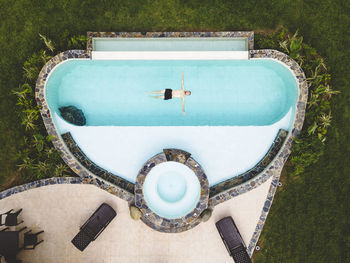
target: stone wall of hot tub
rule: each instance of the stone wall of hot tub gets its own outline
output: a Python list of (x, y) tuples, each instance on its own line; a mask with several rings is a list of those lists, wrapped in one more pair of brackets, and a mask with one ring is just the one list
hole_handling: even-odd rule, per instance
[[(179, 233), (190, 229), (198, 225), (201, 221), (201, 213), (206, 210), (208, 206), (209, 188), (209, 183), (206, 175), (200, 165), (192, 158), (190, 153), (179, 149), (164, 149), (163, 152), (154, 156), (145, 163), (141, 169), (136, 179), (135, 192), (135, 205), (139, 208), (142, 213), (142, 221), (153, 229), (161, 232), (172, 233)], [(160, 216), (153, 212), (148, 206), (145, 200), (143, 192), (143, 187), (146, 177), (153, 167), (161, 163), (167, 162), (168, 161), (178, 162), (185, 165), (191, 169), (197, 177), (199, 181), (201, 190), (199, 200), (193, 210), (183, 217), (174, 219), (168, 219)]]

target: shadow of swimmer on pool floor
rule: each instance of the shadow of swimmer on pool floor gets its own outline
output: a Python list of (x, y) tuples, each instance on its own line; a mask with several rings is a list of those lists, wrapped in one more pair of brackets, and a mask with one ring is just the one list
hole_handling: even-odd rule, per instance
[(164, 89), (164, 90), (148, 92), (148, 93), (155, 94), (161, 94), (163, 95), (154, 96), (150, 96), (150, 97), (158, 99), (168, 100), (174, 98), (178, 98), (182, 99), (182, 111), (184, 116), (186, 114), (184, 105), (185, 101), (185, 96), (189, 96), (191, 95), (191, 91), (185, 90), (184, 87), (184, 74), (182, 71), (182, 78), (181, 85), (181, 89), (176, 90), (168, 89)]

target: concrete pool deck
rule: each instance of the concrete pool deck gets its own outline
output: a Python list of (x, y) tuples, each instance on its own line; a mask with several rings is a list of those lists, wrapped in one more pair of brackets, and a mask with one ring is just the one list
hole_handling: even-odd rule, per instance
[[(44, 262), (88, 262), (133, 263), (204, 262), (233, 262), (226, 249), (215, 227), (215, 222), (226, 216), (232, 216), (236, 223), (246, 244), (248, 245), (256, 229), (272, 181), (271, 177), (259, 187), (216, 206), (209, 221), (205, 222), (190, 230), (174, 234), (162, 233), (153, 230), (140, 221), (134, 221), (130, 218), (128, 204), (127, 202), (93, 185), (75, 184), (64, 184), (50, 185), (21, 192), (0, 200), (1, 212), (5, 212), (12, 208), (16, 209), (23, 208), (20, 218), (24, 220), (23, 225), (35, 231), (41, 229), (45, 231), (40, 237), (45, 241), (33, 250), (22, 251), (17, 258), (29, 263), (33, 262), (37, 263)], [(103, 233), (82, 252), (76, 249), (70, 242), (81, 226), (102, 202), (106, 202), (117, 211), (117, 216), (110, 224)]]

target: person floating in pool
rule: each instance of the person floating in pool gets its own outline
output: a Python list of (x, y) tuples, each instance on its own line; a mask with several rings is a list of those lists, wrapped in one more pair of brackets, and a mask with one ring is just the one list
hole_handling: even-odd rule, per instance
[(158, 91), (153, 91), (149, 93), (156, 94), (161, 94), (163, 95), (155, 96), (151, 96), (151, 97), (159, 99), (168, 100), (174, 98), (178, 98), (182, 99), (182, 111), (184, 115), (186, 114), (184, 105), (185, 103), (185, 96), (189, 96), (191, 95), (191, 91), (185, 90), (184, 87), (184, 74), (182, 71), (182, 76), (181, 89), (175, 90), (170, 89), (166, 89)]

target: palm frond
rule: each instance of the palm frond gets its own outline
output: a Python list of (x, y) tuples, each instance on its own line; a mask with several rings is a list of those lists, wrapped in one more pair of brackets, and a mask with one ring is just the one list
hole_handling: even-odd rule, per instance
[(39, 33), (40, 38), (43, 40), (47, 48), (52, 52), (53, 52), (55, 48), (54, 47), (53, 42), (45, 36)]

